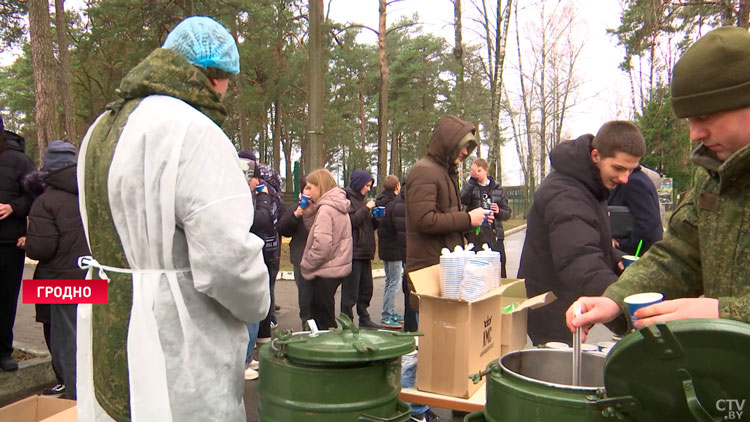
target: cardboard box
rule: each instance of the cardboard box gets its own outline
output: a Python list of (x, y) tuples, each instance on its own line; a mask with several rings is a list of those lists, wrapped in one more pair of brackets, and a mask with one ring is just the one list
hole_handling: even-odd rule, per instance
[(476, 385), (468, 377), (483, 370), (489, 362), (500, 357), (501, 349), (501, 296), (506, 286), (499, 287), (471, 302), (458, 299), (440, 298), (440, 266), (436, 265), (409, 273), (410, 278), (419, 298), (419, 331), (425, 333), (419, 342), (419, 346), (416, 387), (420, 390), (457, 397), (468, 398), (477, 390), (482, 387), (484, 380)]
[(0, 421), (27, 422), (76, 422), (77, 418), (77, 414), (76, 401), (57, 398), (52, 398), (34, 395), (10, 404), (0, 409)]
[(501, 357), (502, 356), (513, 351), (524, 349), (527, 344), (527, 322), (528, 310), (538, 308), (556, 300), (556, 296), (551, 292), (547, 292), (531, 298), (527, 298), (525, 284), (525, 280), (521, 279), (502, 279), (501, 282), (505, 288), (502, 296), (502, 307), (515, 303), (518, 304), (512, 313), (502, 313)]

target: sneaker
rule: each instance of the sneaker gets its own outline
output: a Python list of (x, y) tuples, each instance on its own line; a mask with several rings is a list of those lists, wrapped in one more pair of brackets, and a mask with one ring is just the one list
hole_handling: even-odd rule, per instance
[(42, 393), (43, 396), (52, 397), (62, 397), (66, 390), (65, 384), (59, 383), (46, 390)]
[(390, 329), (399, 329), (403, 328), (403, 325), (391, 317), (386, 319), (381, 320), (381, 324), (383, 328)]
[(258, 370), (259, 366), (259, 361), (252, 359), (248, 366), (248, 367), (254, 370)]
[(403, 324), (404, 320), (404, 317), (400, 315), (395, 312), (394, 311), (391, 315), (391, 318), (395, 321), (399, 323)]
[(439, 422), (440, 418), (430, 410), (427, 410), (427, 411), (419, 415), (411, 415), (410, 421), (415, 422)]
[(375, 323), (370, 319), (365, 319), (367, 320), (360, 320), (359, 322), (359, 326), (360, 328), (371, 329), (379, 329), (383, 328), (382, 326)]
[(11, 371), (16, 371), (18, 368), (18, 364), (16, 360), (10, 355), (8, 355), (0, 358), (0, 369), (10, 372)]
[(256, 370), (249, 367), (244, 371), (244, 378), (246, 381), (258, 379), (259, 377), (259, 372)]

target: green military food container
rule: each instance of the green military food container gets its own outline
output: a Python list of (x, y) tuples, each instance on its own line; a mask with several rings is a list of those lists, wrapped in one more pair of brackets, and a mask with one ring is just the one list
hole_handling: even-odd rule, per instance
[(357, 421), (385, 421), (404, 422), (410, 419), (410, 407), (397, 399), (400, 391), (401, 356), (415, 350), (414, 334), (380, 330), (360, 330), (343, 314), (338, 318), (342, 328), (329, 331), (275, 334), (274, 339), (260, 350), (259, 404), (258, 411), (259, 418), (261, 422), (318, 421), (342, 422)]
[(584, 353), (582, 363), (582, 386), (572, 386), (572, 350), (531, 349), (510, 353), (491, 363), (481, 375), (487, 375), (487, 402), (484, 410), (467, 415), (464, 421), (479, 422), (487, 421), (496, 422), (527, 421), (531, 422), (628, 421), (648, 422), (667, 421), (750, 421), (750, 365), (750, 325), (731, 320), (709, 319), (690, 319), (657, 324), (634, 332), (623, 338), (607, 356), (597, 353)]

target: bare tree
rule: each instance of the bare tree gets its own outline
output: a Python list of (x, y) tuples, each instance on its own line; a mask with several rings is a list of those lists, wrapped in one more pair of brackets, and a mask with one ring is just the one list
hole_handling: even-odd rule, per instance
[(70, 63), (68, 49), (67, 19), (65, 15), (64, 0), (55, 0), (55, 17), (58, 46), (58, 51), (60, 70), (60, 83), (59, 90), (63, 104), (64, 128), (64, 138), (78, 146), (79, 139), (75, 131), (74, 122), (75, 109), (73, 103)]
[(501, 149), (500, 110), (503, 82), (502, 76), (503, 72), (510, 16), (514, 0), (506, 0), (503, 6), (503, 0), (497, 0), (496, 4), (488, 4), (488, 0), (471, 0), (473, 5), (477, 12), (479, 17), (474, 19), (481, 27), (484, 46), (486, 50), (486, 56), (480, 58), (485, 76), (489, 86), (491, 99), (490, 110), (489, 161), (491, 166), (490, 173), (497, 180), (502, 180)]
[(390, 82), (390, 71), (387, 60), (386, 31), (386, 25), (387, 7), (389, 3), (387, 0), (379, 0), (378, 52), (380, 75), (379, 87), (378, 118), (378, 152), (377, 175), (377, 185), (380, 186), (384, 181), (387, 175), (388, 143), (388, 93)]
[(457, 114), (463, 117), (464, 109), (464, 73), (462, 31), (462, 11), (461, 0), (453, 0), (454, 8), (454, 28), (455, 44), (453, 52), (456, 60), (456, 106)]
[[(582, 41), (576, 41), (573, 30), (576, 19), (576, 13), (571, 0), (558, 0), (554, 2), (541, 2), (536, 7), (536, 14), (531, 23), (523, 28), (519, 19), (518, 6), (514, 9), (518, 74), (518, 93), (507, 93), (505, 107), (526, 181), (528, 195), (533, 196), (538, 181), (542, 180), (548, 172), (547, 159), (550, 150), (561, 141), (565, 119), (569, 110), (575, 106), (575, 95), (581, 83), (575, 76), (575, 65), (583, 46)], [(527, 35), (527, 39), (522, 43), (521, 32)]]
[(323, 63), (322, 28), (323, 0), (309, 0), (309, 103), (307, 131), (307, 156), (304, 162), (304, 172), (308, 173), (313, 170), (322, 167), (325, 162), (324, 136), (323, 129), (323, 107), (324, 67)]
[(37, 152), (39, 163), (49, 141), (58, 138), (58, 119), (56, 113), (56, 103), (57, 93), (55, 79), (55, 75), (57, 68), (53, 56), (50, 29), (51, 20), (49, 10), (49, 4), (47, 0), (29, 0), (29, 29), (35, 88), (35, 121), (37, 133)]

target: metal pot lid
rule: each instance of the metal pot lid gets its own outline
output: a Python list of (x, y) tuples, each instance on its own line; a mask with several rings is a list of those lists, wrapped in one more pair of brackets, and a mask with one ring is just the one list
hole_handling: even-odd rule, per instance
[(421, 333), (406, 333), (398, 331), (358, 329), (345, 314), (341, 314), (337, 319), (342, 328), (328, 331), (322, 331), (312, 330), (314, 332), (291, 335), (279, 335), (271, 341), (271, 347), (274, 352), (281, 354), (292, 361), (311, 364), (345, 365), (394, 359), (411, 352), (416, 348), (414, 336)]
[(610, 352), (604, 370), (604, 380), (608, 399), (616, 405), (611, 409), (640, 421), (689, 421), (750, 420), (750, 366), (747, 361), (750, 350), (750, 325), (735, 321), (719, 319), (689, 319), (662, 323), (643, 328), (624, 337)]

